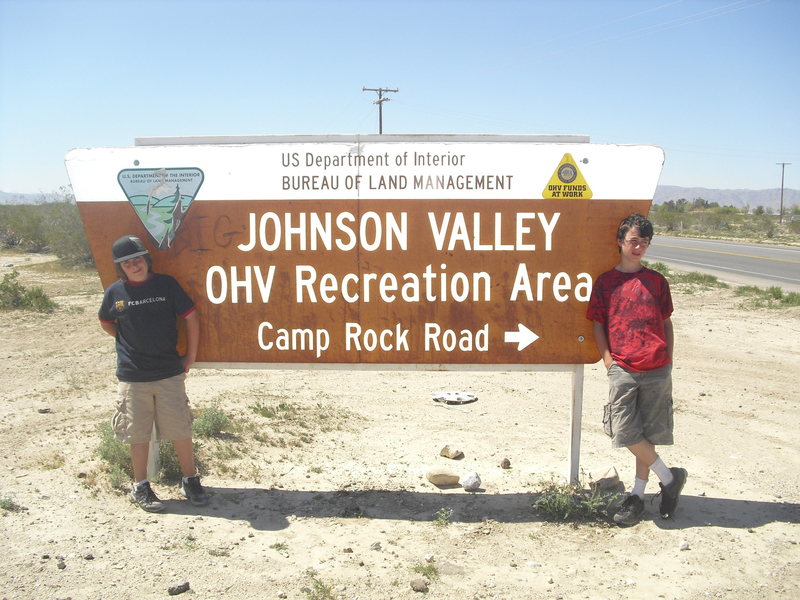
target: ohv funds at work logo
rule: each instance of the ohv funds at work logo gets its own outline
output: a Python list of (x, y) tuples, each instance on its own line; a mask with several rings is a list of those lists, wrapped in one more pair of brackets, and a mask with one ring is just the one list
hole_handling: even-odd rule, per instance
[(119, 172), (117, 179), (128, 200), (158, 248), (163, 250), (170, 247), (182, 223), (204, 180), (204, 173), (198, 168), (160, 168), (156, 169), (126, 169)]

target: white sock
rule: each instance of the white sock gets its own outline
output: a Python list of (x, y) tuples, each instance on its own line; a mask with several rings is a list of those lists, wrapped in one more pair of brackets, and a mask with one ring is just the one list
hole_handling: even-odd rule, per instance
[(134, 487), (138, 488), (146, 483), (148, 483), (148, 480), (146, 479), (142, 480), (142, 481), (134, 483)]
[(656, 474), (663, 485), (669, 485), (673, 480), (673, 476), (668, 466), (664, 463), (659, 456), (656, 460), (649, 468), (651, 470)]
[(644, 494), (645, 490), (648, 480), (644, 479), (637, 478), (635, 479), (633, 487), (630, 493), (632, 495), (636, 495), (640, 497), (640, 499), (644, 500)]

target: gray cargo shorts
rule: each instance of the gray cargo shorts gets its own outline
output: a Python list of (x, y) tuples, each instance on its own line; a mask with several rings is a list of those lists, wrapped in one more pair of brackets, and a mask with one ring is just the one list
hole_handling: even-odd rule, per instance
[(616, 448), (631, 446), (643, 440), (647, 440), (654, 445), (673, 445), (673, 410), (671, 364), (659, 369), (640, 373), (627, 370), (614, 362), (608, 370), (609, 388), (609, 400), (604, 409), (603, 423), (605, 432), (612, 437), (612, 446)]

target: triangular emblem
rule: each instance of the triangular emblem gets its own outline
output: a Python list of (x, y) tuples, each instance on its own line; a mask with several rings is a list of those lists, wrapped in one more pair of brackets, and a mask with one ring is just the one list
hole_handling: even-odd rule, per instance
[(562, 159), (542, 193), (543, 198), (548, 199), (564, 199), (573, 198), (590, 199), (592, 196), (592, 192), (579, 170), (576, 162), (570, 153), (565, 153)]
[(158, 169), (126, 169), (118, 172), (118, 181), (128, 200), (157, 247), (163, 250), (170, 247), (182, 223), (187, 212), (204, 180), (204, 173), (198, 168), (160, 168)]

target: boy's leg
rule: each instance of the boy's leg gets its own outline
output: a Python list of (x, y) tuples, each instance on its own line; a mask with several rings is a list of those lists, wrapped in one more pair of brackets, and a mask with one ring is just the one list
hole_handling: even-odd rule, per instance
[(130, 495), (131, 500), (138, 505), (144, 510), (150, 512), (159, 512), (164, 509), (164, 505), (152, 490), (147, 479), (147, 466), (150, 442), (131, 444), (130, 449), (134, 477), (134, 481)]
[(202, 485), (196, 471), (193, 453), (193, 446), (191, 437), (179, 440), (173, 441), (173, 444), (181, 469), (183, 475), (180, 488), (183, 494), (194, 506), (203, 506), (208, 503), (209, 497)]
[(654, 448), (648, 441), (644, 440), (627, 447), (635, 457), (636, 467), (636, 475), (633, 487), (618, 511), (613, 518), (616, 523), (628, 526), (638, 523), (644, 511), (644, 492), (649, 474), (649, 467), (652, 457), (656, 456)]
[(186, 439), (172, 441), (181, 470), (183, 476), (188, 477), (195, 476), (197, 473), (194, 460), (192, 438), (184, 438)]
[(655, 448), (648, 440), (643, 440), (626, 448), (635, 456), (636, 462), (636, 477), (647, 480), (649, 476), (650, 466), (654, 464), (658, 458)]
[(172, 440), (175, 451), (183, 477), (180, 486), (183, 495), (195, 505), (200, 506), (207, 504), (209, 498), (202, 486), (198, 475), (194, 458), (193, 446), (191, 434), (192, 415), (189, 406), (189, 401), (185, 388), (185, 374), (158, 381), (156, 420), (159, 434), (162, 438)]
[(134, 481), (138, 483), (147, 479), (147, 464), (149, 453), (149, 442), (130, 444), (130, 451), (133, 469)]

